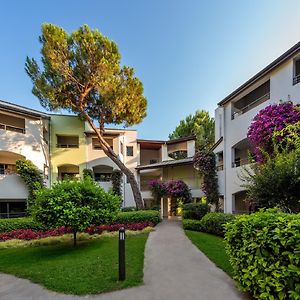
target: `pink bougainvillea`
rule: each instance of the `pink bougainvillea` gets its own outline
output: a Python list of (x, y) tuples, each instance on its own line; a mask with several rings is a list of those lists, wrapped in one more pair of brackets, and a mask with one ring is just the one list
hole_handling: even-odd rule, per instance
[(263, 153), (265, 152), (269, 154), (272, 154), (274, 148), (273, 143), (273, 136), (275, 131), (280, 131), (290, 124), (294, 124), (300, 121), (300, 111), (299, 106), (295, 105), (291, 102), (286, 102), (279, 104), (272, 104), (261, 110), (259, 112), (254, 118), (249, 128), (248, 133), (248, 138), (253, 148), (253, 151), (256, 157), (257, 161), (262, 162), (263, 160)]
[(168, 196), (176, 198), (182, 198), (185, 202), (189, 202), (191, 199), (191, 195), (190, 190), (188, 186), (184, 181), (176, 179), (177, 180), (170, 180), (166, 181), (158, 180), (151, 180), (149, 183), (150, 188), (154, 197), (158, 199), (165, 196)]

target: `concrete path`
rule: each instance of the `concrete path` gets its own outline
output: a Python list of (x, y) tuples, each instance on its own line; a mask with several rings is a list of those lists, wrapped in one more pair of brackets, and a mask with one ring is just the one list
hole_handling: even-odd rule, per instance
[(151, 233), (146, 245), (144, 273), (144, 285), (137, 287), (105, 294), (92, 296), (74, 296), (55, 293), (47, 290), (38, 285), (23, 279), (19, 279), (9, 275), (0, 274), (0, 300), (67, 300), (82, 299), (105, 300), (194, 300), (229, 300), (248, 299), (245, 295), (237, 291), (233, 282), (230, 277), (208, 260), (206, 256), (197, 249), (184, 234), (179, 221), (165, 221), (158, 225), (155, 231)]

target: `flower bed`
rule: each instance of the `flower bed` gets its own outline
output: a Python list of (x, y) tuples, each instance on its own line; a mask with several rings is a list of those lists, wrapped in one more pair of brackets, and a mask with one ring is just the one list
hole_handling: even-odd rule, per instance
[[(51, 229), (46, 231), (27, 229), (19, 229), (8, 232), (2, 233), (0, 235), (0, 242), (1, 242), (13, 239), (30, 240), (37, 239), (54, 236), (58, 236), (63, 235), (68, 233), (72, 233), (71, 228), (60, 227), (55, 229)], [(149, 222), (144, 222), (140, 223), (134, 223), (122, 224), (120, 223), (108, 225), (92, 226), (88, 227), (84, 232), (91, 234), (100, 234), (106, 231), (112, 232), (113, 231), (118, 231), (122, 227), (128, 230), (132, 230), (134, 231), (138, 230), (142, 230), (147, 227), (153, 227), (155, 223)]]

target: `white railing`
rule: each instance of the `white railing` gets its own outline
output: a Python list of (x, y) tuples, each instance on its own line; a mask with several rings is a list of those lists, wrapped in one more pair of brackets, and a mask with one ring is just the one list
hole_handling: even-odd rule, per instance
[(59, 148), (79, 148), (79, 144), (57, 144), (56, 147)]
[(298, 75), (296, 75), (293, 79), (293, 85), (294, 85), (300, 82), (300, 74)]

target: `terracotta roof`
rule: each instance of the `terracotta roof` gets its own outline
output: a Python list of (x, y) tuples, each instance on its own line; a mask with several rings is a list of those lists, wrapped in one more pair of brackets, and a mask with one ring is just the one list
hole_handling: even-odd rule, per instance
[(136, 168), (137, 170), (154, 169), (159, 168), (176, 166), (181, 165), (185, 165), (192, 164), (193, 162), (193, 157), (189, 157), (191, 158), (187, 158), (178, 160), (170, 160), (157, 163), (146, 165), (137, 166)]
[(231, 100), (240, 93), (250, 86), (256, 82), (264, 76), (280, 65), (297, 53), (300, 49), (300, 42), (297, 43), (297, 44), (292, 47), (279, 57), (259, 72), (235, 90), (221, 101), (217, 105), (221, 106), (225, 104)]

